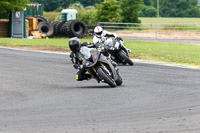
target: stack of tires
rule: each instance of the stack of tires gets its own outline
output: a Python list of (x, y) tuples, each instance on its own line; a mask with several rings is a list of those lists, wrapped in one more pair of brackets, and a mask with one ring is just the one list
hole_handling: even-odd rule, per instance
[(80, 38), (86, 36), (88, 32), (88, 28), (86, 24), (82, 21), (78, 20), (72, 20), (60, 22), (61, 21), (47, 21), (47, 20), (40, 17), (38, 20), (38, 31), (39, 31), (43, 34), (47, 35), (48, 37), (57, 36), (75, 37), (79, 37)]
[(70, 21), (65, 21), (67, 22), (63, 23), (60, 29), (60, 33), (69, 37), (78, 37), (80, 38), (85, 36), (86, 34), (87, 36), (88, 30), (87, 26), (83, 21), (77, 20), (68, 20)]

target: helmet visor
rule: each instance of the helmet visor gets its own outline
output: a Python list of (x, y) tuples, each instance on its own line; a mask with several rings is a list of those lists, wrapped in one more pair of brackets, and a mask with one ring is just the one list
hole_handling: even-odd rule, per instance
[(100, 35), (102, 34), (102, 31), (100, 32), (95, 33), (98, 35)]

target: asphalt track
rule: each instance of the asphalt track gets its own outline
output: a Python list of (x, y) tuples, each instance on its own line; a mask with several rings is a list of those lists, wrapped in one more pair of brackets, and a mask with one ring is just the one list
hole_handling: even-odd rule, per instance
[(75, 79), (76, 70), (73, 68), (68, 55), (14, 50), (4, 48), (0, 48), (0, 133), (90, 133), (178, 133), (200, 133), (200, 70), (149, 64), (136, 62), (134, 66), (119, 66), (122, 77), (124, 81), (122, 86), (114, 88), (110, 88), (107, 84), (99, 84), (94, 80), (79, 82)]

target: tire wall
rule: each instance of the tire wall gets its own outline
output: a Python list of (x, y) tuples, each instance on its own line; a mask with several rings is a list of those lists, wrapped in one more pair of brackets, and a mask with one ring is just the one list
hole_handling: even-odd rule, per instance
[(38, 23), (38, 31), (39, 31), (43, 34), (48, 35), (46, 36), (51, 37), (55, 35), (58, 36), (72, 37), (76, 37), (81, 38), (87, 35), (88, 33), (88, 27), (85, 23), (85, 22), (78, 20), (70, 20), (68, 21), (61, 21), (63, 22), (55, 21), (50, 21), (44, 22), (46, 21), (40, 21), (42, 22)]
[(78, 37), (80, 38), (85, 36), (86, 34), (87, 36), (88, 30), (87, 26), (83, 21), (75, 20), (71, 20), (66, 22), (61, 26), (60, 32), (64, 35), (70, 37)]

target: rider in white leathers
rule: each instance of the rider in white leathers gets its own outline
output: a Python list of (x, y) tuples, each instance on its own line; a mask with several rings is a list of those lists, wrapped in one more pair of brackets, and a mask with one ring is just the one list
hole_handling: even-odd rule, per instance
[(99, 43), (104, 43), (105, 42), (107, 38), (105, 37), (112, 37), (117, 38), (118, 37), (117, 34), (109, 32), (105, 30), (103, 30), (103, 28), (99, 26), (96, 26), (94, 29), (94, 33), (93, 42), (94, 44)]
[[(96, 26), (94, 29), (93, 43), (95, 44), (98, 43), (105, 44), (105, 42), (107, 39), (107, 37), (111, 37), (118, 38), (122, 40), (122, 38), (118, 37), (117, 34), (109, 32), (105, 30), (102, 30), (104, 29), (100, 26)], [(131, 50), (127, 48), (126, 48), (128, 52), (131, 52)]]

